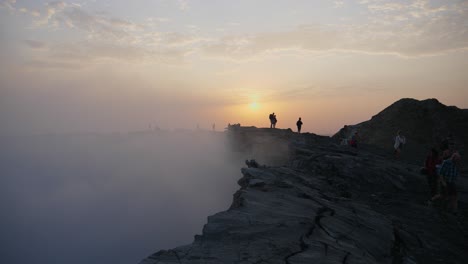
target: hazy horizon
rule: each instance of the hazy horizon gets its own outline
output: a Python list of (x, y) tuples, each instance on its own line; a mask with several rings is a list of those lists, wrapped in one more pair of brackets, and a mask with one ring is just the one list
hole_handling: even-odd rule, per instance
[(447, 1), (438, 0), (394, 1), (372, 0), (326, 1), (222, 1), (210, 2), (195, 0), (145, 0), (129, 3), (125, 1), (64, 1), (0, 0), (0, 112), (1, 134), (66, 132), (121, 132), (144, 129), (151, 123), (167, 129), (204, 127), (210, 129), (213, 122), (220, 129), (230, 122), (267, 128), (269, 112), (277, 113), (279, 128), (294, 128), (297, 117), (303, 117), (303, 131), (331, 135), (344, 125), (362, 122), (400, 98), (436, 98), (445, 104), (468, 109), (468, 76), (465, 72), (468, 65), (468, 34), (466, 27), (468, 12), (468, 0)]

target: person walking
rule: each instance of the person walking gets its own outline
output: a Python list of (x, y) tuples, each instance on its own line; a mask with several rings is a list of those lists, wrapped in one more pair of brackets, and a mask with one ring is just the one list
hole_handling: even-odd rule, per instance
[(301, 118), (300, 116), (297, 122), (296, 122), (298, 133), (301, 133), (301, 128), (303, 124), (302, 120), (301, 122)]

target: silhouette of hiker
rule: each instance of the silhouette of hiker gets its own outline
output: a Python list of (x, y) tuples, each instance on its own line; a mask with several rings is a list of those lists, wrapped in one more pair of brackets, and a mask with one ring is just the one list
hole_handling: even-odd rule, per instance
[(273, 123), (272, 118), (273, 120), (273, 114), (269, 114), (270, 126), (271, 129), (273, 125)]
[(277, 119), (275, 114), (273, 112), (272, 124), (273, 128), (276, 128)]
[(299, 119), (296, 123), (298, 131), (298, 133), (301, 133), (301, 129), (303, 122), (301, 121), (301, 117), (299, 117)]
[(275, 128), (276, 122), (276, 116), (274, 112), (273, 113), (269, 115), (270, 124), (270, 128)]

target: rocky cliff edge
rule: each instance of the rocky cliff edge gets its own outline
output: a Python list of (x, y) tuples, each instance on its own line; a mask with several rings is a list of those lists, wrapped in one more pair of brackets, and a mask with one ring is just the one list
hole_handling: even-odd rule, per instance
[[(440, 207), (427, 207), (424, 202), (428, 197), (428, 188), (425, 178), (419, 174), (419, 167), (402, 161), (391, 160), (386, 157), (364, 149), (353, 149), (312, 134), (297, 134), (283, 130), (281, 140), (287, 140), (289, 149), (287, 163), (281, 166), (241, 169), (243, 177), (238, 181), (240, 189), (235, 193), (231, 207), (227, 210), (209, 217), (201, 235), (196, 235), (192, 244), (157, 252), (143, 260), (139, 264), (200, 263), (341, 263), (465, 263), (468, 258), (467, 200), (460, 201), (460, 211), (457, 216), (447, 212)], [(249, 127), (254, 133), (271, 135), (270, 130), (259, 131)], [(462, 183), (458, 191), (466, 195), (467, 185)]]

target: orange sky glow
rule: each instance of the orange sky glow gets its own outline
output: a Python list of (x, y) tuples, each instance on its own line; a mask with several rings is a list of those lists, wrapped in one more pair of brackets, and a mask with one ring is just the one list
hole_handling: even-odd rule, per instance
[(467, 1), (301, 1), (293, 3), (286, 1), (251, 1), (209, 3), (202, 1), (141, 1), (134, 5), (124, 1), (26, 1), (2, 0), (0, 4), (0, 119), (4, 134), (31, 133), (123, 132), (147, 129), (150, 125), (168, 129), (201, 127), (209, 130), (214, 122), (219, 131), (229, 123), (269, 127), (268, 113), (277, 113), (279, 128), (294, 128), (299, 116), (304, 122), (303, 131), (321, 134), (333, 134), (344, 125), (365, 121), (398, 99), (407, 97), (419, 99), (436, 98), (445, 104), (468, 109), (468, 35), (466, 28), (468, 13)]

